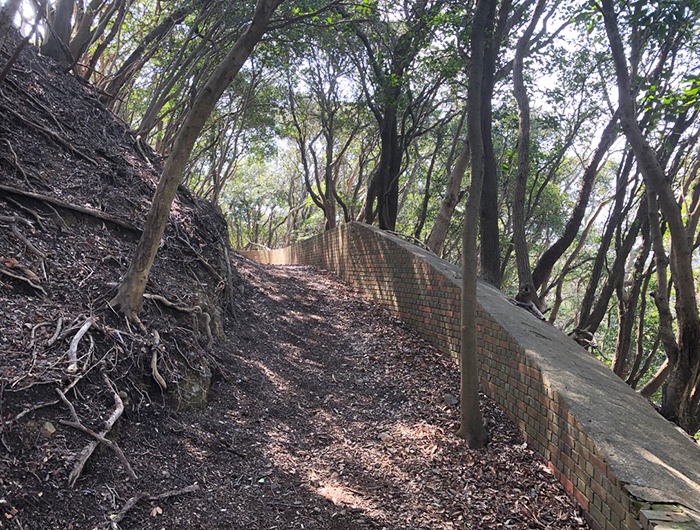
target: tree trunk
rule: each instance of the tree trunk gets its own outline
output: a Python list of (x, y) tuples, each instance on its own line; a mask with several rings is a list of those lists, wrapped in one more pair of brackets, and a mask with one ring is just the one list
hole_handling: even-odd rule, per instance
[(468, 205), (466, 211), (463, 231), (461, 321), (461, 381), (460, 428), (457, 434), (466, 440), (468, 447), (475, 448), (484, 446), (488, 438), (479, 406), (479, 378), (477, 356), (476, 310), (477, 304), (477, 239), (484, 168), (484, 152), (481, 125), (482, 102), (481, 97), (484, 55), (483, 56), (484, 34), (487, 23), (487, 14), (495, 0), (478, 0), (472, 25), (470, 41), (472, 63), (470, 69), (468, 91), (468, 136), (471, 149), (471, 180)]
[(225, 89), (229, 86), (267, 29), (270, 17), (283, 0), (258, 0), (252, 22), (240, 36), (226, 56), (211, 75), (194, 100), (192, 107), (175, 140), (173, 148), (165, 164), (162, 176), (158, 184), (135, 255), (114, 299), (110, 303), (113, 307), (118, 308), (130, 318), (137, 319), (142, 303), (147, 280), (161, 239), (168, 221), (170, 209), (183, 175), (190, 154), (205, 123)]
[(41, 53), (57, 61), (62, 67), (68, 67), (73, 64), (73, 60), (68, 49), (68, 44), (71, 32), (71, 20), (75, 4), (73, 0), (60, 0), (48, 21), (48, 34), (45, 42), (41, 49)]
[(440, 131), (437, 136), (435, 146), (427, 172), (425, 182), (425, 188), (418, 221), (417, 222), (413, 234), (416, 239), (420, 239), (425, 223), (431, 195), (431, 185), (432, 175), (437, 157), (442, 145), (442, 132)]
[(449, 228), (452, 216), (461, 196), (461, 188), (463, 177), (470, 160), (470, 153), (469, 144), (466, 139), (463, 143), (462, 149), (448, 177), (448, 181), (445, 195), (441, 203), (434, 223), (430, 233), (426, 241), (428, 248), (437, 255), (441, 255)]
[[(109, 105), (118, 99), (123, 87), (127, 85), (145, 63), (153, 52), (159, 43), (175, 26), (183, 21), (189, 12), (189, 8), (182, 8), (168, 16), (157, 26), (150, 31), (136, 49), (129, 55), (115, 75), (103, 91), (107, 94), (101, 96), (100, 99), (104, 104)], [(152, 42), (154, 44), (150, 49), (149, 46)]]
[(8, 0), (0, 9), (0, 51), (3, 49), (5, 41), (13, 24), (13, 20), (19, 10), (21, 0)]
[(637, 212), (636, 216), (619, 248), (616, 249), (616, 256), (607, 278), (602, 288), (599, 289), (599, 294), (595, 304), (590, 312), (584, 320), (583, 315), (579, 322), (579, 328), (588, 330), (592, 333), (596, 332), (607, 312), (610, 300), (618, 285), (624, 281), (625, 266), (627, 257), (632, 250), (637, 239), (640, 229), (646, 220), (648, 208), (643, 200)]
[(484, 173), (480, 211), (480, 257), (480, 277), (500, 289), (503, 276), (501, 264), (501, 254), (498, 194), (499, 177), (492, 136), (492, 102), (496, 79), (495, 73), (498, 54), (509, 27), (508, 21), (512, 5), (511, 0), (504, 0), (500, 5), (498, 18), (495, 22), (497, 5), (493, 2), (488, 11), (485, 35), (483, 80), (481, 90), (481, 122), (484, 151)]
[(517, 42), (513, 64), (513, 74), (514, 96), (517, 102), (519, 113), (518, 156), (518, 164), (513, 201), (513, 239), (518, 275), (520, 293), (526, 292), (534, 303), (540, 307), (533, 282), (529, 259), (529, 253), (525, 230), (525, 204), (527, 185), (530, 169), (530, 113), (529, 100), (524, 80), (524, 59), (530, 39), (541, 14), (545, 6), (545, 0), (539, 0), (533, 13), (527, 28)]
[[(381, 153), (379, 162), (373, 173), (369, 183), (365, 209), (365, 219), (368, 224), (372, 224), (376, 218), (379, 228), (385, 230), (395, 230), (398, 211), (399, 187), (399, 178), (401, 167), (402, 153), (399, 145), (397, 113), (394, 102), (398, 101), (401, 92), (399, 87), (394, 87), (387, 91), (387, 99), (391, 102), (385, 106), (380, 128)], [(373, 205), (376, 199), (376, 210)]]
[[(670, 372), (661, 409), (662, 414), (691, 434), (695, 434), (700, 425), (700, 317), (697, 304), (692, 262), (692, 247), (683, 220), (680, 207), (676, 201), (673, 189), (657, 157), (644, 136), (637, 120), (623, 45), (619, 34), (613, 0), (602, 0), (602, 10), (607, 34), (616, 71), (622, 128), (634, 153), (648, 189), (656, 195), (659, 207), (665, 218), (671, 237), (671, 275), (674, 282), (676, 295), (677, 343), (667, 353), (670, 366)], [(662, 283), (661, 273), (657, 264), (658, 280)]]
[[(89, 81), (96, 68), (98, 62), (107, 48), (119, 31), (126, 17), (131, 0), (119, 0), (119, 5), (118, 12), (112, 24), (111, 28), (100, 44), (96, 48), (90, 59), (83, 76), (86, 81)], [(100, 33), (101, 35), (104, 31), (103, 29)]]
[(608, 150), (617, 137), (615, 129), (617, 122), (617, 115), (615, 115), (603, 132), (601, 139), (592, 159), (586, 168), (582, 180), (581, 187), (576, 204), (560, 238), (541, 255), (532, 273), (532, 278), (535, 289), (539, 289), (547, 276), (551, 273), (552, 268), (573, 242), (581, 226), (598, 171), (599, 166)]
[(618, 313), (618, 330), (616, 346), (611, 368), (613, 372), (621, 378), (624, 378), (629, 357), (635, 320), (640, 293), (645, 279), (644, 273), (645, 265), (650, 250), (649, 239), (649, 223), (642, 221), (642, 230), (643, 244), (635, 261), (631, 276), (632, 286), (626, 293), (624, 280), (618, 283), (617, 291)]
[(589, 277), (588, 284), (579, 308), (578, 327), (584, 329), (586, 323), (589, 319), (599, 288), (600, 281), (607, 258), (607, 254), (616, 230), (624, 217), (622, 213), (630, 208), (632, 204), (624, 204), (627, 180), (633, 166), (633, 158), (629, 152), (617, 172), (616, 179), (616, 194), (613, 209), (609, 217), (596, 253), (596, 257)]

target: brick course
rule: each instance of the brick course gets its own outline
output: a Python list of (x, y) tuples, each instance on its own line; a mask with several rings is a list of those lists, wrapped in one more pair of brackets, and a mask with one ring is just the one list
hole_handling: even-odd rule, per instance
[[(549, 468), (570, 495), (580, 503), (593, 529), (640, 529), (640, 508), (654, 508), (650, 503), (632, 494), (608, 464), (608, 460), (586, 428), (570, 409), (569, 404), (551, 382), (552, 374), (547, 375), (518, 340), (483, 307), (482, 291), (488, 288), (480, 284), (480, 305), (477, 309), (478, 353), (482, 389), (503, 407), (523, 432), (528, 444), (547, 460)], [(399, 318), (414, 328), (439, 349), (458, 358), (460, 344), (459, 327), (461, 281), (459, 270), (425, 251), (366, 225), (352, 223), (280, 250), (242, 252), (248, 257), (264, 263), (313, 265), (336, 272), (343, 280), (378, 302)], [(523, 311), (513, 306), (512, 312)]]

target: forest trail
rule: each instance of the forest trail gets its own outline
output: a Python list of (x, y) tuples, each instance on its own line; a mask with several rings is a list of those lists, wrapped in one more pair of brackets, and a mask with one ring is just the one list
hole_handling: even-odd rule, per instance
[[(208, 408), (200, 412), (177, 413), (163, 410), (162, 425), (150, 444), (168, 449), (153, 452), (146, 473), (165, 475), (162, 489), (174, 489), (196, 482), (202, 487), (198, 493), (158, 504), (164, 512), (153, 517), (153, 506), (142, 505), (124, 521), (124, 528), (272, 528), (337, 529), (374, 528), (399, 529), (513, 528), (587, 528), (579, 512), (537, 455), (527, 448), (516, 428), (490, 400), (482, 401), (492, 441), (485, 451), (470, 451), (454, 434), (458, 408), (444, 400), (458, 389), (458, 373), (453, 364), (387, 312), (354, 293), (329, 273), (304, 267), (269, 267), (238, 258), (236, 266), (243, 280), (243, 298), (235, 330), (220, 364), (225, 377), (212, 387)], [(122, 433), (131, 455), (143, 450), (145, 424)]]

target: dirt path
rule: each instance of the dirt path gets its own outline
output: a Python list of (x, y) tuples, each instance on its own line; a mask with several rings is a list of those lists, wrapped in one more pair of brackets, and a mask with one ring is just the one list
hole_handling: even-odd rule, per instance
[[(203, 528), (330, 529), (376, 528), (397, 529), (511, 528), (579, 528), (584, 527), (577, 510), (499, 409), (486, 400), (484, 404), (493, 441), (487, 451), (471, 452), (453, 434), (458, 410), (444, 401), (444, 394), (457, 392), (458, 375), (453, 364), (379, 308), (352, 293), (330, 275), (305, 268), (276, 268), (241, 262), (240, 269), (247, 283), (237, 347), (229, 365), (230, 380), (217, 385), (205, 415), (191, 415), (183, 423), (188, 442), (203, 464), (193, 475), (206, 470), (205, 492), (195, 511), (190, 509)], [(135, 525), (143, 528), (145, 518)]]
[[(457, 394), (458, 373), (454, 365), (383, 310), (356, 295), (328, 274), (307, 268), (274, 268), (240, 260), (237, 265), (244, 281), (243, 299), (230, 343), (218, 354), (223, 375), (212, 385), (209, 404), (204, 411), (177, 412), (155, 401), (131, 407), (119, 434), (120, 443), (139, 477), (138, 483), (129, 483), (113, 454), (105, 451), (94, 457), (73, 491), (65, 490), (65, 471), (46, 472), (36, 468), (37, 483), (24, 484), (25, 505), (15, 504), (6, 525), (16, 528), (109, 528), (109, 514), (116, 514), (138, 491), (154, 495), (198, 484), (199, 491), (159, 500), (138, 502), (118, 524), (121, 529), (390, 529), (587, 528), (579, 512), (533, 452), (523, 442), (517, 430), (489, 400), (482, 401), (492, 439), (488, 449), (470, 452), (454, 434), (458, 408), (445, 402), (445, 394)], [(53, 448), (65, 437), (68, 455), (83, 443), (72, 432), (59, 431), (52, 440)], [(12, 471), (6, 472), (6, 488), (12, 484)]]

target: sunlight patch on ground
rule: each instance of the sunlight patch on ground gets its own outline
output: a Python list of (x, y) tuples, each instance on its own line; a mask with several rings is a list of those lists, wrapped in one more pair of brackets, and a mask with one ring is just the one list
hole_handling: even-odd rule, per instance
[(288, 381), (275, 372), (271, 370), (260, 361), (249, 359), (242, 359), (242, 361), (251, 365), (260, 370), (277, 389), (282, 393), (291, 393), (291, 387)]

